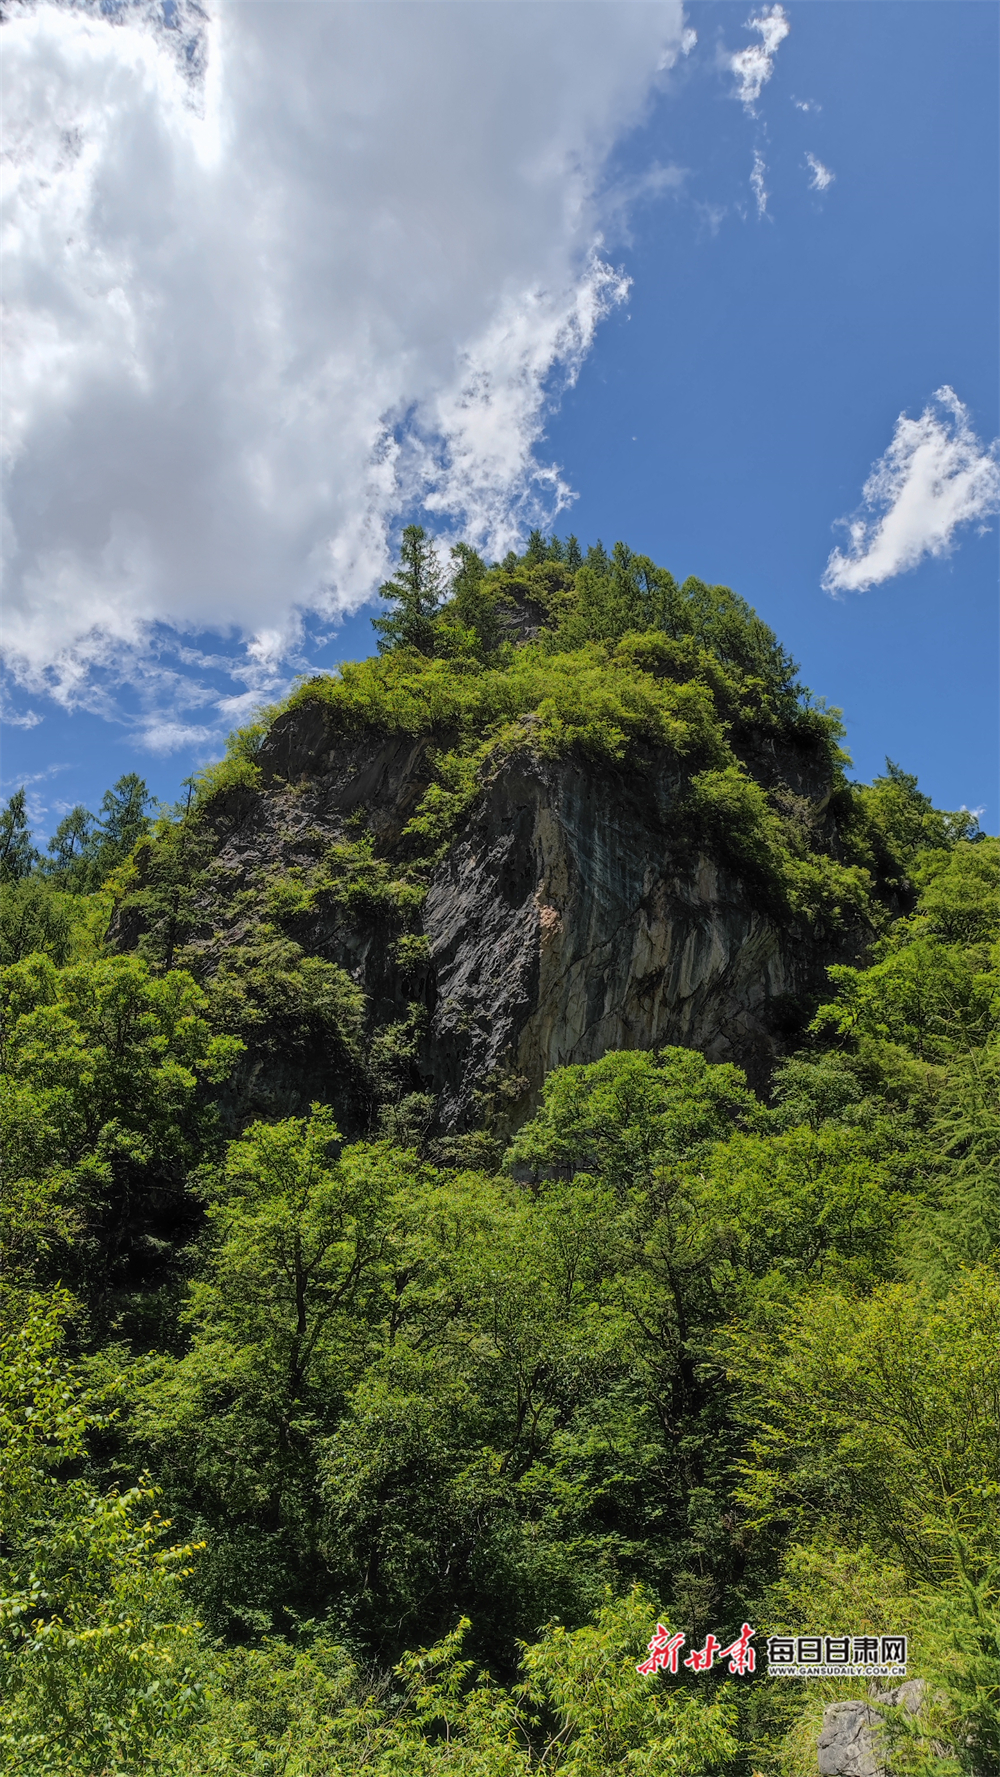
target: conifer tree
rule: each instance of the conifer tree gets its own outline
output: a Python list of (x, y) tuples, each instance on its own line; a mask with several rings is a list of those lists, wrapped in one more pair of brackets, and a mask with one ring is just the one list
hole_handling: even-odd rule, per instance
[(441, 567), (433, 540), (428, 538), (422, 525), (410, 525), (404, 529), (400, 552), (400, 564), (394, 577), (379, 588), (380, 596), (397, 607), (389, 615), (373, 619), (380, 654), (398, 648), (410, 648), (427, 655), (433, 655), (435, 638), (433, 619), (440, 603), (443, 589)]
[(459, 543), (450, 550), (454, 566), (450, 600), (445, 620), (453, 616), (465, 628), (474, 631), (481, 657), (485, 659), (494, 653), (503, 637), (499, 594), (488, 582), (486, 565), (476, 551), (467, 543)]
[(101, 835), (100, 853), (105, 869), (109, 870), (119, 861), (128, 856), (136, 842), (149, 830), (150, 824), (146, 811), (152, 801), (145, 781), (133, 772), (124, 775), (103, 795), (98, 825)]
[(59, 878), (59, 886), (74, 892), (85, 892), (89, 885), (89, 877), (96, 847), (95, 818), (83, 805), (76, 805), (59, 824), (48, 845), (49, 858), (44, 863), (45, 875)]
[(0, 881), (16, 881), (30, 874), (38, 860), (39, 854), (32, 843), (25, 805), (25, 790), (23, 786), (12, 794), (4, 808), (0, 812)]

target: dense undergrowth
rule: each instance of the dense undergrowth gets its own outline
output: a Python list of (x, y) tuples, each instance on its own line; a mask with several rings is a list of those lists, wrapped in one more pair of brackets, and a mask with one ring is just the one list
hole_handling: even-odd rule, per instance
[[(689, 1777), (807, 1777), (824, 1704), (858, 1692), (858, 1680), (797, 1682), (689, 1668), (650, 1679), (635, 1672), (658, 1620), (696, 1649), (755, 1631), (908, 1633), (911, 1675), (928, 1681), (921, 1716), (889, 1721), (892, 1771), (983, 1776), (1000, 1756), (997, 1682), (997, 842), (933, 808), (898, 769), (866, 788), (846, 782), (834, 716), (807, 707), (774, 637), (728, 592), (685, 586), (622, 551), (579, 564), (535, 541), (529, 556), (488, 573), (464, 551), (452, 589), (401, 582), (379, 659), (300, 688), (291, 701), (322, 698), (337, 722), (440, 736), (439, 774), (399, 856), (384, 856), (361, 824), (307, 869), (276, 876), (241, 908), (243, 939), (222, 956), (198, 944), (210, 898), (212, 798), (253, 781), (255, 753), (280, 712), (243, 734), (176, 813), (148, 823), (138, 779), (108, 793), (102, 826), (81, 817), (42, 863), (14, 798), (1, 829), (3, 1270), (0, 1286), (0, 1769), (36, 1776), (161, 1773), (270, 1777), (660, 1773)], [(373, 1033), (352, 981), (287, 935), (305, 897), (338, 897), (354, 918), (392, 918), (401, 970), (420, 969), (422, 873), (506, 748), (679, 760), (695, 832), (749, 859), (803, 917), (863, 917), (873, 941), (864, 967), (839, 966), (802, 1042), (760, 1100), (737, 1070), (684, 1049), (616, 1054), (550, 1075), (541, 1106), (504, 1152), (484, 1127), (457, 1167), (399, 1114), (400, 1070), (415, 1036), (405, 1020)], [(354, 1073), (359, 1130), (344, 1140), (328, 1102), (301, 1118), (256, 1119), (227, 1141), (218, 1106), (251, 1045), (274, 1063), (324, 1044)], [(826, 754), (837, 819), (824, 825), (746, 768), (762, 732)], [(107, 942), (130, 908), (143, 914), (131, 952)]]

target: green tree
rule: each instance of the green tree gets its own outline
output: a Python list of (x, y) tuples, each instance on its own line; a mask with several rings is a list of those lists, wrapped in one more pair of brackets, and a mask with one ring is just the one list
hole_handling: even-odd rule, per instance
[(152, 800), (144, 780), (134, 772), (125, 774), (103, 796), (97, 824), (100, 837), (97, 853), (97, 862), (104, 876), (120, 862), (127, 858), (137, 841), (150, 829), (150, 819), (147, 812)]
[(125, 774), (103, 795), (99, 817), (95, 817), (82, 805), (77, 805), (60, 823), (48, 847), (49, 857), (43, 862), (43, 871), (62, 889), (79, 895), (98, 889), (110, 874), (129, 856), (138, 840), (150, 830), (151, 821), (147, 811), (152, 802), (145, 781), (134, 772)]
[(714, 1066), (693, 1050), (669, 1048), (653, 1053), (638, 1051), (611, 1053), (598, 1062), (555, 1070), (544, 1083), (542, 1108), (514, 1140), (506, 1160), (515, 1177), (570, 1179), (579, 1173), (596, 1176), (619, 1193), (652, 1186), (664, 1165), (722, 1138), (741, 1125), (752, 1128), (762, 1122), (761, 1110), (740, 1071), (728, 1064)]
[(752, 1434), (740, 1494), (754, 1524), (790, 1523), (801, 1537), (821, 1525), (836, 1526), (845, 1544), (864, 1542), (899, 1561), (914, 1578), (935, 1583), (983, 1579), (995, 1566), (1000, 1492), (1000, 1365), (1000, 1294), (996, 1278), (984, 1267), (960, 1275), (945, 1298), (899, 1283), (882, 1284), (866, 1301), (823, 1288), (804, 1297), (780, 1327), (772, 1321), (732, 1332), (728, 1341), (727, 1366), (745, 1390), (740, 1411)]
[(64, 1470), (82, 1456), (91, 1415), (87, 1392), (60, 1350), (71, 1303), (58, 1289), (48, 1297), (7, 1292), (0, 1300), (0, 1672), (4, 1703), (0, 1734), (0, 1769), (18, 1777), (85, 1777), (108, 1770), (153, 1773), (162, 1769), (157, 1748), (201, 1703), (191, 1668), (195, 1629), (179, 1585), (191, 1547), (164, 1547), (167, 1526), (152, 1508), (155, 1494), (148, 1485), (102, 1495)]
[(404, 528), (400, 551), (400, 564), (393, 578), (380, 587), (380, 596), (397, 607), (389, 615), (373, 619), (380, 654), (399, 648), (408, 648), (431, 656), (435, 650), (435, 632), (434, 621), (443, 593), (443, 578), (436, 547), (421, 525), (410, 525)]
[(19, 878), (0, 882), (0, 965), (4, 966), (21, 960), (36, 951), (48, 954), (58, 966), (68, 961), (75, 931), (80, 923), (76, 897), (60, 892), (35, 875)]
[(0, 972), (3, 1031), (0, 1059), (5, 1157), (2, 1188), (9, 1250), (44, 1253), (51, 1247), (45, 1217), (54, 1217), (55, 1241), (71, 1240), (61, 1262), (100, 1318), (111, 1313), (114, 1293), (154, 1277), (171, 1250), (152, 1238), (154, 1229), (173, 1218), (184, 1226), (185, 1172), (201, 1160), (215, 1122), (202, 1097), (203, 1087), (227, 1077), (242, 1046), (236, 1037), (214, 1035), (206, 1020), (207, 998), (190, 977), (179, 971), (157, 980), (137, 957), (108, 957), (58, 970), (49, 958), (36, 954)]
[(448, 600), (436, 622), (441, 642), (450, 645), (449, 651), (460, 653), (470, 647), (482, 662), (491, 661), (505, 638), (504, 601), (494, 576), (490, 576), (484, 562), (471, 546), (461, 543), (451, 549), (453, 569)]
[(222, 1173), (204, 1175), (207, 1228), (203, 1264), (183, 1314), (191, 1345), (185, 1356), (148, 1365), (134, 1428), (137, 1446), (154, 1461), (169, 1495), (193, 1525), (205, 1517), (217, 1527), (198, 1576), (199, 1595), (217, 1622), (265, 1625), (293, 1610), (313, 1612), (329, 1602), (329, 1568), (338, 1552), (325, 1548), (318, 1480), (319, 1441), (333, 1426), (379, 1335), (383, 1298), (391, 1288), (389, 1204), (408, 1177), (407, 1157), (383, 1147), (350, 1150), (338, 1159), (339, 1134), (328, 1111), (317, 1107), (311, 1118), (252, 1125), (243, 1141), (230, 1145)]
[(929, 797), (918, 789), (918, 779), (887, 758), (885, 774), (874, 779), (871, 785), (860, 788), (861, 802), (887, 857), (887, 868), (894, 869), (896, 879), (904, 882), (922, 850), (950, 845), (960, 838), (971, 839), (978, 831), (978, 819), (966, 809), (952, 814), (935, 809)]
[(0, 811), (0, 882), (18, 881), (30, 874), (38, 861), (39, 855), (32, 842), (26, 810), (25, 788), (23, 787), (13, 793)]
[(43, 864), (46, 874), (57, 879), (59, 886), (75, 892), (85, 892), (91, 884), (92, 865), (98, 842), (95, 818), (83, 805), (76, 805), (61, 821), (48, 845), (49, 859)]

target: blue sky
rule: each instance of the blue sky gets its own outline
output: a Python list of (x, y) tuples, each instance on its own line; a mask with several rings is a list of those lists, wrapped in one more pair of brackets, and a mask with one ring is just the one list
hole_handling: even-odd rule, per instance
[[(974, 0), (787, 4), (782, 11), (732, 5), (382, 6), (229, 7), (198, 52), (209, 71), (199, 111), (167, 62), (175, 46), (148, 5), (121, 27), (44, 6), (16, 45), (21, 71), (51, 65), (53, 28), (93, 162), (81, 154), (65, 196), (91, 258), (70, 264), (43, 196), (37, 255), (17, 289), (46, 316), (27, 364), (11, 494), (19, 559), (3, 757), (4, 793), (26, 780), (41, 832), (131, 768), (168, 800), (191, 769), (217, 753), (227, 725), (300, 671), (371, 651), (366, 595), (401, 524), (416, 515), (443, 533), (502, 543), (572, 490), (553, 528), (610, 544), (619, 536), (673, 570), (734, 586), (776, 630), (815, 693), (843, 707), (857, 776), (869, 778), (890, 754), (942, 805), (977, 807), (996, 831), (997, 537), (989, 447), (997, 435), (997, 8)], [(821, 586), (835, 548), (857, 581), (843, 520), (859, 513), (865, 481), (897, 437), (898, 495), (866, 513), (875, 583), (832, 595)], [(914, 478), (921, 462), (946, 482), (963, 468), (975, 483), (965, 523), (937, 517), (948, 548), (905, 566), (935, 525)], [(225, 108), (266, 147), (272, 205), (247, 219), (226, 161), (240, 132)], [(389, 122), (439, 78), (453, 107), (473, 78), (475, 98), (451, 131)], [(95, 284), (116, 252), (121, 261), (93, 310), (57, 291)], [(31, 126), (42, 167), (55, 122), (40, 96)], [(280, 351), (259, 331), (263, 309), (280, 317)], [(56, 328), (70, 372), (42, 348)], [(504, 117), (527, 149), (514, 167)], [(267, 302), (247, 298), (267, 263)], [(221, 101), (210, 79), (227, 68)]]

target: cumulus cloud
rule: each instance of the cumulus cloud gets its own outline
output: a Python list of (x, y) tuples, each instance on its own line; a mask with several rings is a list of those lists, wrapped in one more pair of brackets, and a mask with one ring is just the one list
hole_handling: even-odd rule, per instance
[(750, 115), (754, 115), (756, 105), (763, 87), (771, 79), (776, 51), (790, 31), (790, 23), (780, 3), (766, 7), (747, 21), (746, 28), (757, 33), (761, 40), (759, 44), (753, 44), (729, 57), (728, 65), (736, 81), (736, 95)]
[(765, 181), (766, 165), (760, 152), (755, 149), (753, 164), (749, 181), (755, 197), (757, 208), (758, 217), (762, 218), (767, 212), (768, 194)]
[(819, 161), (812, 153), (807, 152), (805, 158), (811, 173), (809, 183), (810, 189), (825, 191), (834, 182), (836, 175)]
[(961, 526), (980, 522), (1000, 507), (1000, 440), (985, 448), (972, 429), (968, 410), (949, 386), (942, 386), (919, 418), (899, 417), (891, 443), (864, 485), (862, 508), (853, 518), (840, 521), (849, 531), (848, 550), (833, 550), (821, 583), (828, 592), (862, 591), (916, 566), (926, 555), (940, 556), (948, 553)]
[[(627, 288), (600, 252), (602, 170), (616, 139), (639, 119), (658, 74), (691, 46), (679, 4), (548, 5), (240, 4), (68, 4), (39, 0), (8, 17), (3, 40), (6, 175), (5, 651), (22, 683), (98, 709), (113, 678), (149, 672), (154, 702), (167, 708), (174, 668), (148, 663), (150, 633), (207, 631), (256, 638), (246, 658), (248, 694), (272, 687), (305, 612), (332, 618), (359, 605), (385, 572), (392, 525), (418, 507), (495, 553), (529, 523), (548, 520), (570, 496), (558, 469), (537, 455), (549, 399), (580, 367), (600, 322)], [(175, 708), (149, 727), (162, 746), (179, 719)]]

